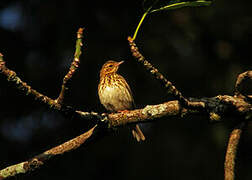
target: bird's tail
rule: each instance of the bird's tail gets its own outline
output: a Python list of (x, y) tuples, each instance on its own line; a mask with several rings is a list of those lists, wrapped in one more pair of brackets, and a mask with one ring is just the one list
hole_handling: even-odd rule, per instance
[(143, 133), (138, 125), (136, 125), (136, 126), (132, 128), (132, 132), (133, 136), (138, 142), (146, 140), (145, 139), (145, 137)]

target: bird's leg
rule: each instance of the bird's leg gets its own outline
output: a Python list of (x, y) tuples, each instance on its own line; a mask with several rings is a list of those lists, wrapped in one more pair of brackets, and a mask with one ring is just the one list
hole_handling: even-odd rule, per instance
[(128, 110), (120, 110), (116, 112), (120, 113), (126, 113), (130, 111)]

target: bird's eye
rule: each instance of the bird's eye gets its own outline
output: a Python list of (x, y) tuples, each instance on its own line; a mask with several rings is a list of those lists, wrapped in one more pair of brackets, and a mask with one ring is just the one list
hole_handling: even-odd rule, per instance
[(111, 67), (110, 68), (114, 66), (111, 64), (107, 67)]

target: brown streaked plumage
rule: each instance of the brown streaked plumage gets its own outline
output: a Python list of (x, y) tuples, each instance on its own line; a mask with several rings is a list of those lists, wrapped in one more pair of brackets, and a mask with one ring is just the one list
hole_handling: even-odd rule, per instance
[[(119, 67), (119, 65), (123, 63), (123, 61), (119, 62), (118, 62), (110, 60), (103, 65), (101, 70), (100, 73), (100, 81), (98, 86), (98, 90), (99, 98), (101, 103), (108, 111), (113, 112), (127, 110), (133, 109), (134, 107), (134, 101), (131, 90), (128, 84), (124, 78), (120, 75), (116, 73)], [(132, 127), (132, 133), (135, 139), (136, 137), (137, 141), (139, 141), (143, 140), (144, 142), (145, 138), (141, 130), (137, 124), (133, 129)]]

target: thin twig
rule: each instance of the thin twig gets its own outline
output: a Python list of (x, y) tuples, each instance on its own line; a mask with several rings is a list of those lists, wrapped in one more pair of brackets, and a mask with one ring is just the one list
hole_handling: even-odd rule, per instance
[(73, 74), (75, 73), (79, 66), (80, 62), (81, 48), (82, 44), (82, 40), (83, 28), (79, 28), (78, 33), (77, 31), (77, 36), (75, 52), (73, 61), (70, 67), (68, 72), (65, 76), (63, 80), (62, 87), (61, 86), (61, 91), (57, 99), (56, 98), (56, 103), (62, 105), (64, 98), (65, 92), (68, 88), (67, 85), (68, 81), (72, 78)]
[(230, 135), (228, 144), (226, 154), (224, 168), (224, 176), (225, 180), (234, 180), (235, 176), (234, 169), (235, 171), (235, 159), (239, 142), (243, 128), (245, 125), (244, 121), (241, 125), (233, 130)]
[(146, 69), (149, 72), (158, 80), (161, 82), (163, 86), (167, 89), (168, 93), (172, 95), (184, 106), (192, 108), (197, 108), (201, 109), (204, 108), (204, 104), (201, 103), (191, 102), (183, 96), (181, 92), (169, 81), (165, 78), (166, 77), (157, 70), (152, 64), (148, 62), (145, 58), (139, 51), (134, 41), (131, 37), (128, 37), (128, 41), (131, 49), (132, 54)]
[(35, 99), (43, 103), (48, 105), (50, 107), (59, 110), (60, 108), (59, 104), (57, 103), (52, 99), (33, 89), (28, 84), (24, 82), (19, 78), (15, 72), (7, 68), (5, 64), (6, 64), (4, 60), (3, 61), (3, 56), (0, 52), (0, 70), (1, 74), (5, 75), (8, 81), (14, 83), (14, 86), (18, 88), (18, 89), (22, 91), (27, 95), (32, 95), (34, 98)]
[(2, 180), (9, 177), (15, 176), (19, 174), (22, 174), (33, 171), (45, 164), (45, 162), (54, 157), (58, 155), (62, 155), (63, 153), (71, 151), (77, 148), (87, 141), (90, 137), (94, 135), (94, 131), (97, 126), (98, 125), (96, 125), (86, 132), (64, 143), (44, 152), (34, 157), (27, 161), (22, 162), (5, 168), (5, 169), (0, 170), (0, 180)]

